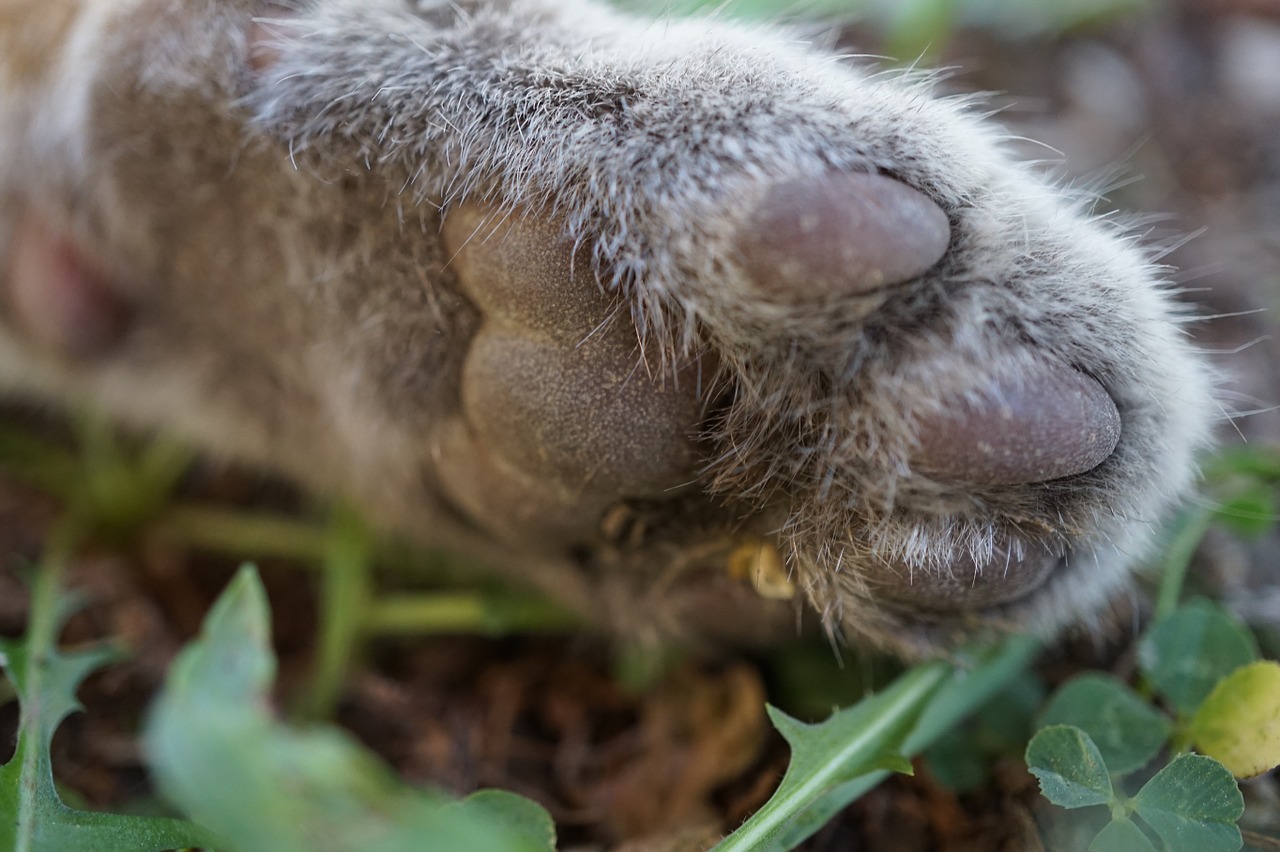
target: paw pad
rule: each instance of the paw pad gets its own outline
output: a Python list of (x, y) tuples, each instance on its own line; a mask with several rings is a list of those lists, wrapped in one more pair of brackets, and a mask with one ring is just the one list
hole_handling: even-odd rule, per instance
[(905, 606), (913, 610), (939, 613), (973, 611), (1021, 600), (1043, 585), (1067, 558), (1062, 548), (1047, 544), (1014, 543), (1002, 536), (994, 545), (988, 559), (975, 560), (973, 555), (962, 550), (955, 553), (946, 573), (913, 571), (874, 558), (865, 564), (863, 576), (878, 599)]
[(1118, 445), (1121, 431), (1120, 415), (1114, 402), (1098, 381), (1070, 367), (1041, 365), (1032, 372), (1025, 372), (1015, 381), (990, 380), (964, 398), (942, 407), (919, 420), (919, 445), (912, 464), (930, 475), (953, 481), (987, 486), (1034, 484), (1063, 478), (1092, 470), (1108, 458)]
[(946, 214), (928, 198), (900, 181), (875, 173), (840, 173), (783, 182), (771, 186), (739, 230), (737, 239), (745, 273), (762, 298), (797, 303), (865, 294), (919, 277), (943, 257), (950, 239), (950, 225)]
[[(552, 224), (533, 216), (496, 222), (474, 207), (451, 212), (443, 235), (460, 288), (476, 304), (484, 319), (474, 338), (461, 375), (461, 402), (466, 431), (481, 452), (495, 457), (489, 466), (523, 482), (523, 500), (545, 505), (548, 515), (562, 515), (560, 507), (577, 503), (583, 530), (594, 527), (603, 508), (621, 499), (661, 497), (692, 481), (698, 464), (693, 439), (704, 408), (699, 395), (700, 375), (709, 365), (692, 364), (673, 377), (653, 376), (641, 357), (630, 317), (597, 283), (588, 255), (575, 251)], [(510, 492), (512, 483), (494, 487), (495, 494)], [(441, 459), (444, 468), (461, 463), (458, 459)], [(539, 513), (525, 509), (534, 522)]]

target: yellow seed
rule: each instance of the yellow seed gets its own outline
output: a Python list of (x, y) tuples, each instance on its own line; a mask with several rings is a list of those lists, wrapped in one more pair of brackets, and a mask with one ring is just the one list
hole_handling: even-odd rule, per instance
[(772, 543), (753, 539), (736, 547), (729, 556), (728, 573), (736, 579), (749, 581), (757, 593), (766, 599), (789, 600), (795, 596), (795, 587), (789, 578), (781, 555)]

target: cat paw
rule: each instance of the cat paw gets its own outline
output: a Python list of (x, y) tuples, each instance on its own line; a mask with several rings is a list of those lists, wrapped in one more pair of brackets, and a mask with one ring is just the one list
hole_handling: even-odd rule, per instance
[[(593, 264), (590, 240), (572, 240), (556, 216), (467, 205), (447, 215), (443, 235), (458, 286), (484, 316), (462, 368), (462, 404), (439, 453), (442, 486), (472, 519), (514, 544), (597, 546), (618, 507), (670, 504), (684, 516), (662, 517), (635, 544), (641, 551), (666, 537), (689, 538), (689, 525), (740, 542), (764, 542), (784, 574), (833, 628), (911, 653), (927, 653), (994, 629), (1053, 628), (1103, 605), (1145, 550), (1156, 523), (1191, 482), (1193, 453), (1203, 438), (1206, 387), (1200, 365), (1181, 340), (1174, 309), (1134, 249), (1083, 216), (1061, 212), (1038, 246), (1010, 230), (1003, 243), (983, 244), (965, 228), (993, 212), (949, 209), (897, 178), (868, 170), (768, 186), (722, 242), (703, 244), (715, 278), (695, 283), (711, 312), (736, 319), (678, 355), (647, 350), (631, 304), (609, 288), (610, 270)], [(1036, 249), (1047, 255), (1039, 265), (1027, 264)], [(788, 331), (766, 328), (777, 314)]]

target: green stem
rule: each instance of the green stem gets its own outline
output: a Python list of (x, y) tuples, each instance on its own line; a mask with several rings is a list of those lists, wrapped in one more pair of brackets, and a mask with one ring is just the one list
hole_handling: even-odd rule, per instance
[(450, 633), (466, 633), (492, 635), (532, 631), (546, 631), (555, 632), (580, 628), (581, 622), (557, 607), (541, 600), (487, 596), (483, 594), (462, 592), (418, 595), (398, 595), (372, 603), (365, 618), (365, 626), (370, 633), (386, 635), (408, 634), (423, 635)]
[(1213, 520), (1213, 511), (1206, 508), (1195, 508), (1185, 518), (1184, 523), (1180, 524), (1166, 551), (1164, 566), (1155, 606), (1154, 618), (1156, 622), (1169, 616), (1176, 610), (1189, 566), (1199, 544), (1207, 532)]
[(319, 719), (332, 717), (363, 632), (371, 596), (372, 538), (354, 513), (338, 509), (333, 513), (329, 526), (329, 540), (322, 566), (321, 602), (317, 657), (310, 692), (303, 711), (308, 718)]
[(311, 524), (285, 517), (256, 515), (192, 505), (176, 505), (167, 509), (148, 529), (156, 537), (186, 546), (252, 558), (281, 557), (314, 562), (322, 561), (328, 551), (329, 539), (325, 531)]

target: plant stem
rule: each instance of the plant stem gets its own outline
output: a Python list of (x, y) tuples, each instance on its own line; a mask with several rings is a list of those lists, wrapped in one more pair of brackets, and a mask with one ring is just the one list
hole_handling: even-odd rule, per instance
[(561, 631), (581, 628), (581, 622), (561, 609), (541, 600), (491, 596), (480, 593), (461, 592), (418, 595), (398, 595), (370, 604), (364, 624), (370, 633), (389, 635), (404, 634), (428, 635), (454, 632), (493, 635), (526, 631)]
[(312, 524), (281, 516), (249, 515), (243, 513), (192, 505), (175, 505), (165, 510), (148, 529), (156, 536), (186, 546), (252, 558), (281, 557), (320, 563), (325, 558), (329, 545), (329, 539), (325, 531)]
[(1213, 519), (1213, 511), (1206, 508), (1196, 508), (1184, 516), (1184, 522), (1180, 524), (1166, 551), (1163, 571), (1155, 605), (1154, 618), (1156, 622), (1169, 616), (1176, 610), (1190, 562), (1200, 542), (1204, 537)]
[(365, 626), (369, 601), (371, 597), (372, 541), (368, 531), (352, 512), (337, 509), (330, 518), (328, 544), (322, 566), (322, 584), (317, 658), (311, 687), (303, 709), (303, 714), (312, 719), (327, 718), (332, 716)]

